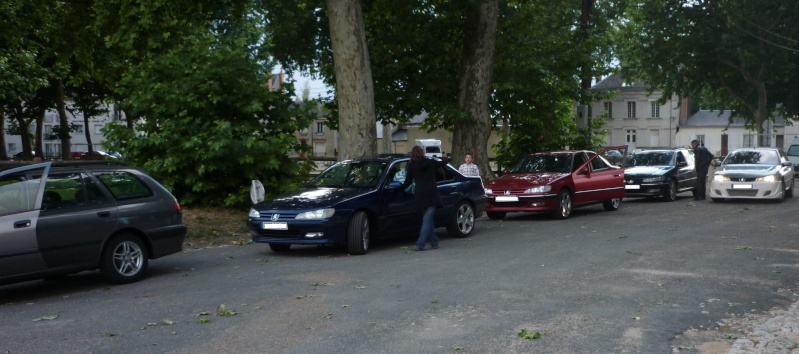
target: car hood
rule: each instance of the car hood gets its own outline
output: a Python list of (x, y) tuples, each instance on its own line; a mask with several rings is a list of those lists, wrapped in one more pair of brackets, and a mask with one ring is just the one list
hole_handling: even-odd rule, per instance
[(551, 183), (556, 180), (571, 175), (567, 173), (541, 172), (539, 173), (524, 173), (508, 174), (488, 183), (485, 188), (501, 188), (505, 189), (522, 188), (526, 188), (532, 186), (545, 185)]
[(349, 188), (303, 188), (293, 192), (287, 193), (259, 203), (253, 207), (257, 210), (290, 210), (313, 209), (329, 207), (346, 200), (371, 192), (371, 189)]
[(778, 172), (780, 166), (774, 165), (748, 164), (738, 164), (736, 165), (723, 165), (718, 168), (715, 173), (717, 174), (732, 175), (748, 175), (757, 176), (774, 174)]
[(672, 166), (636, 166), (626, 168), (624, 172), (625, 176), (657, 176), (665, 174), (673, 168)]

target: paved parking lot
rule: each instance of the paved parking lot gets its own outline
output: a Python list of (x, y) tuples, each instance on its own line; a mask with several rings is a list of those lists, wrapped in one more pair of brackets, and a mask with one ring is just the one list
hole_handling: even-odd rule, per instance
[(349, 256), (334, 248), (299, 247), (286, 254), (271, 253), (266, 245), (231, 246), (188, 251), (151, 262), (150, 277), (139, 283), (116, 287), (105, 284), (96, 272), (84, 273), (61, 280), (29, 282), (0, 287), (0, 351), (9, 353), (70, 352), (115, 353), (309, 353), (332, 352), (363, 353), (652, 353), (683, 352), (726, 353), (760, 320), (780, 315), (771, 309), (788, 309), (797, 299), (797, 235), (799, 199), (793, 198), (781, 203), (692, 201), (689, 194), (681, 194), (675, 203), (641, 199), (626, 199), (618, 212), (605, 212), (601, 205), (577, 210), (570, 219), (559, 221), (540, 214), (511, 214), (504, 222), (481, 218), (473, 235), (465, 239), (448, 238), (441, 228), (441, 250), (409, 251), (414, 237), (375, 244), (366, 256)]

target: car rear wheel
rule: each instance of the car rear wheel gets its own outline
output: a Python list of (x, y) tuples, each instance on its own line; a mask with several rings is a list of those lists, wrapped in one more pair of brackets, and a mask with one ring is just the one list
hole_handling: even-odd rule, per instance
[(506, 212), (486, 212), (487, 216), (492, 220), (501, 220), (505, 218), (506, 214)]
[(146, 248), (141, 240), (137, 236), (130, 234), (121, 234), (114, 237), (108, 242), (103, 251), (100, 268), (102, 276), (109, 282), (117, 284), (125, 284), (135, 282), (143, 278), (147, 268), (149, 256)]
[(447, 227), (448, 235), (459, 238), (467, 237), (473, 230), (475, 223), (474, 209), (470, 203), (462, 200), (457, 206), (450, 223)]
[(569, 217), (572, 211), (572, 203), (571, 196), (568, 190), (564, 189), (559, 192), (558, 197), (558, 208), (552, 211), (552, 217), (559, 219), (565, 219)]
[(358, 211), (352, 216), (348, 227), (347, 250), (349, 254), (360, 255), (364, 254), (368, 252), (370, 235), (370, 225), (367, 213), (363, 211)]
[(667, 201), (671, 201), (669, 202), (676, 200), (677, 190), (677, 184), (675, 180), (670, 180), (668, 188), (663, 192), (663, 198)]
[(269, 243), (269, 246), (272, 251), (279, 253), (286, 252), (290, 250), (291, 244), (287, 244)]
[(621, 198), (616, 198), (614, 199), (608, 200), (603, 202), (603, 206), (606, 211), (614, 211), (618, 210), (620, 206)]

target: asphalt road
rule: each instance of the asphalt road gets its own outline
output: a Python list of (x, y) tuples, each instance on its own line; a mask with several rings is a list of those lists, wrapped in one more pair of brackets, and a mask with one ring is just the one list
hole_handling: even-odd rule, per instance
[[(288, 254), (277, 254), (260, 244), (192, 250), (150, 262), (149, 276), (141, 282), (123, 286), (109, 286), (93, 271), (54, 281), (35, 281), (0, 287), (0, 352), (5, 353), (586, 353), (663, 353), (700, 348), (696, 338), (685, 334), (712, 329), (723, 332), (736, 329), (717, 327), (726, 319), (764, 313), (775, 307), (786, 308), (796, 300), (799, 197), (780, 202), (694, 202), (687, 193), (674, 202), (627, 198), (617, 212), (606, 212), (601, 205), (576, 210), (570, 219), (559, 221), (540, 214), (511, 214), (503, 222), (480, 218), (475, 232), (467, 239), (448, 238), (443, 228), (440, 250), (410, 251), (414, 235), (406, 239), (377, 243), (366, 256), (349, 256), (331, 247), (294, 247)], [(522, 339), (518, 334), (524, 330), (538, 339)], [(216, 311), (223, 303), (227, 311)]]

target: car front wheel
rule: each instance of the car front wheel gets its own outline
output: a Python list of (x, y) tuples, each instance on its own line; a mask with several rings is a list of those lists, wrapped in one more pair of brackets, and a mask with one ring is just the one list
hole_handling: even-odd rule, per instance
[(603, 206), (606, 211), (615, 211), (619, 209), (621, 201), (621, 198), (616, 198), (614, 199), (608, 200), (603, 202)]
[(149, 259), (148, 252), (142, 241), (137, 237), (131, 234), (121, 234), (112, 238), (105, 247), (101, 259), (101, 264), (100, 268), (102, 276), (109, 282), (117, 284), (125, 284), (138, 281), (144, 277)]
[(557, 219), (565, 219), (569, 217), (571, 213), (572, 209), (572, 203), (571, 196), (568, 190), (564, 189), (559, 192), (558, 197), (558, 208), (552, 211), (552, 216)]
[(676, 200), (677, 190), (677, 184), (675, 180), (670, 180), (668, 188), (663, 192), (663, 196), (665, 200), (670, 202)]
[(786, 197), (793, 197), (794, 193), (794, 190), (795, 178), (791, 180), (791, 185), (789, 188), (786, 192)]
[(469, 202), (461, 201), (457, 206), (451, 221), (447, 228), (448, 233), (454, 237), (461, 238), (469, 236), (474, 229), (475, 221), (475, 215), (473, 207)]
[(367, 213), (363, 211), (358, 211), (352, 216), (348, 227), (347, 250), (349, 254), (362, 255), (368, 252), (370, 235), (370, 225)]

